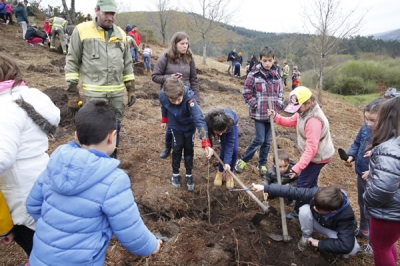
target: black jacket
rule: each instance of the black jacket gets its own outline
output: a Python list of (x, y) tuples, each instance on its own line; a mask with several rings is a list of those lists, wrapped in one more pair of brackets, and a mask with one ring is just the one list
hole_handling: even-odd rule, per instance
[(341, 254), (347, 254), (351, 252), (355, 243), (355, 237), (354, 233), (357, 224), (353, 210), (348, 201), (346, 193), (342, 191), (345, 197), (345, 201), (341, 208), (338, 211), (338, 212), (330, 217), (324, 216), (318, 213), (314, 209), (314, 205), (313, 198), (315, 194), (320, 188), (316, 187), (312, 188), (299, 188), (283, 185), (272, 184), (264, 186), (264, 191), (275, 198), (276, 196), (309, 202), (314, 219), (321, 225), (326, 228), (328, 228), (337, 232), (337, 238), (327, 238), (319, 241), (318, 248), (324, 251)]
[(43, 38), (43, 36), (39, 34), (39, 32), (33, 27), (29, 27), (26, 32), (25, 36), (25, 40), (31, 40), (36, 37)]

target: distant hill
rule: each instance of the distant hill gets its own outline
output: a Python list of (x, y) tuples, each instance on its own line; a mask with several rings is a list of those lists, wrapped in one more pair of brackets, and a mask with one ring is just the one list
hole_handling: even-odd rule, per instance
[(400, 41), (400, 29), (395, 29), (397, 30), (393, 30), (381, 33), (372, 34), (375, 40), (376, 39), (381, 39), (385, 41), (395, 40)]

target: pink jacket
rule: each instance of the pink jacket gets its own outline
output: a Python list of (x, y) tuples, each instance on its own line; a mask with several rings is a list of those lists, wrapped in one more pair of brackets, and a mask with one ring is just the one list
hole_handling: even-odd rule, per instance
[(11, 8), (10, 4), (6, 3), (5, 6), (7, 14), (8, 13), (12, 13), (13, 11), (12, 6)]

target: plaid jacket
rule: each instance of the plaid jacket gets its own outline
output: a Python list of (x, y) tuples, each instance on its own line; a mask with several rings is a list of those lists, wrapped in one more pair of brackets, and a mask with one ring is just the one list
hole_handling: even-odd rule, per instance
[(283, 92), (282, 83), (280, 75), (276, 72), (275, 65), (269, 70), (264, 69), (261, 64), (257, 64), (249, 74), (246, 80), (243, 91), (243, 96), (246, 103), (249, 107), (250, 118), (260, 121), (269, 121), (269, 117), (267, 112), (268, 106), (268, 98), (271, 97), (272, 104), (272, 108), (277, 112), (281, 110), (283, 106)]

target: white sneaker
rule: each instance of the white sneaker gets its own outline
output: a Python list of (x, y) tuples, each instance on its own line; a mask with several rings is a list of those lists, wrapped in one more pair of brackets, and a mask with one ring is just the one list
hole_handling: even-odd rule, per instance
[(9, 20), (6, 20), (6, 23), (4, 24), (8, 25), (9, 24)]
[(44, 44), (42, 43), (38, 43), (40, 46), (44, 46)]

